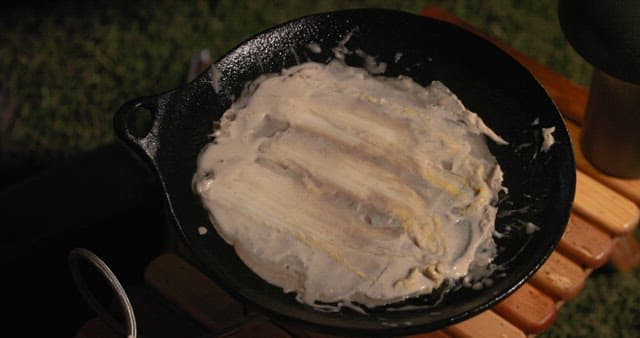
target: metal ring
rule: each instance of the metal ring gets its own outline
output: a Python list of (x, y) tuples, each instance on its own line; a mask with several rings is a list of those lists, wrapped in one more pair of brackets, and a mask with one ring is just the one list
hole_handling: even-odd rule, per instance
[[(105, 323), (106, 323), (118, 332), (125, 335), (129, 338), (137, 338), (137, 326), (134, 311), (126, 292), (117, 278), (104, 261), (87, 249), (77, 248), (71, 251), (68, 256), (68, 261), (73, 278), (77, 286), (79, 291), (85, 300)], [(114, 291), (125, 315), (128, 332), (116, 321), (96, 298), (89, 288), (79, 269), (79, 263), (81, 259), (89, 263), (100, 272)]]

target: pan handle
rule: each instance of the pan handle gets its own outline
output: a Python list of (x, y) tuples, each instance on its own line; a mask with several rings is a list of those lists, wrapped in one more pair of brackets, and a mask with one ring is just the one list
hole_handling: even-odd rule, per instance
[[(71, 251), (68, 256), (68, 264), (77, 287), (82, 296), (88, 304), (98, 315), (101, 319), (117, 332), (124, 335), (128, 338), (138, 338), (136, 318), (133, 308), (125, 290), (119, 280), (105, 262), (89, 250), (81, 248), (76, 248)], [(120, 306), (126, 323), (126, 329), (114, 318), (104, 305), (101, 304), (95, 294), (91, 292), (89, 285), (81, 272), (80, 265), (82, 260), (101, 274), (107, 284), (112, 290)]]
[[(154, 150), (156, 147), (156, 138), (155, 134), (158, 111), (158, 96), (144, 96), (129, 101), (122, 105), (115, 114), (114, 119), (114, 128), (116, 133), (119, 138), (135, 148), (139, 151), (143, 151), (147, 155), (153, 157)], [(139, 124), (144, 124), (143, 129)], [(140, 114), (149, 114), (146, 116)]]

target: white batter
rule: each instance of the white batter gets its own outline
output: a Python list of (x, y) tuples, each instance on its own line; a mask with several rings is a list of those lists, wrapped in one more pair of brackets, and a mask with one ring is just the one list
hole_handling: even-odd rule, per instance
[(485, 265), (490, 263), (494, 249), (492, 236), (496, 212), (494, 203), (502, 184), (502, 171), (486, 145), (485, 135), (501, 145), (507, 143), (485, 126), (477, 115), (467, 109), (442, 83), (436, 82), (425, 88), (405, 77), (395, 78), (374, 77), (362, 69), (349, 67), (336, 60), (327, 65), (309, 62), (259, 79), (224, 115), (214, 141), (200, 155), (194, 186), (210, 214), (215, 228), (252, 270), (268, 282), (283, 288), (285, 292), (296, 292), (300, 301), (320, 308), (322, 303), (360, 303), (370, 307), (430, 292), (448, 278), (467, 276), (470, 264)]

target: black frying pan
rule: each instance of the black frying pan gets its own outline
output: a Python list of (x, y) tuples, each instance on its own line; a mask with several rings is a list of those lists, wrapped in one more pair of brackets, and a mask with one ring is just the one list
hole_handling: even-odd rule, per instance
[[(122, 106), (115, 116), (115, 128), (118, 136), (144, 159), (155, 171), (164, 190), (169, 213), (203, 271), (240, 299), (253, 303), (272, 315), (338, 334), (407, 334), (432, 330), (460, 321), (488, 308), (515, 290), (531, 276), (552, 252), (564, 230), (573, 200), (575, 184), (575, 166), (569, 138), (558, 111), (541, 86), (521, 65), (490, 43), (450, 24), (406, 13), (376, 9), (361, 9), (313, 15), (280, 25), (257, 35), (230, 51), (215, 64), (221, 73), (220, 92), (213, 92), (211, 71), (205, 72), (192, 82), (165, 94), (134, 99)], [(318, 312), (296, 302), (294, 297), (263, 281), (241, 262), (231, 247), (212, 230), (203, 236), (197, 232), (199, 226), (210, 228), (207, 213), (190, 187), (199, 151), (210, 141), (213, 125), (241, 92), (244, 84), (264, 73), (275, 72), (303, 61), (328, 62), (333, 56), (330, 50), (348, 35), (352, 35), (345, 46), (352, 50), (359, 49), (389, 64), (384, 76), (408, 75), (424, 86), (437, 79), (453, 90), (468, 108), (478, 113), (487, 124), (511, 144), (507, 146), (489, 146), (505, 172), (504, 184), (510, 190), (500, 201), (496, 229), (505, 235), (497, 240), (499, 251), (496, 262), (501, 268), (492, 275), (491, 283), (478, 290), (457, 285), (447, 291), (440, 290), (433, 295), (406, 301), (404, 305), (430, 305), (419, 310), (391, 311), (387, 308), (376, 309), (365, 315), (346, 309), (336, 313)], [(131, 120), (137, 110), (150, 110), (153, 122), (149, 132), (140, 138), (131, 131)], [(542, 140), (541, 127), (556, 126), (555, 143), (547, 153), (539, 151)], [(360, 66), (363, 61), (355, 55), (347, 55), (346, 62), (351, 65)], [(307, 47), (310, 42), (317, 42), (322, 48), (321, 54), (314, 54)], [(541, 228), (529, 235), (525, 230), (528, 221)]]

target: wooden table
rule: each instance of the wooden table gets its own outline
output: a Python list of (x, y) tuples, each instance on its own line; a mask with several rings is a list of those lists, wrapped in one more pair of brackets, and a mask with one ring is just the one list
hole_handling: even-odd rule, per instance
[[(492, 308), (470, 319), (438, 331), (412, 336), (424, 338), (445, 337), (524, 337), (539, 334), (552, 325), (561, 306), (580, 293), (589, 274), (595, 269), (610, 261), (619, 269), (627, 271), (640, 264), (640, 250), (634, 236), (634, 231), (640, 218), (640, 180), (623, 180), (602, 174), (588, 163), (577, 146), (584, 109), (588, 99), (588, 90), (576, 84), (532, 60), (523, 54), (482, 34), (447, 12), (435, 7), (424, 9), (421, 14), (459, 25), (490, 40), (510, 54), (533, 73), (550, 95), (564, 116), (573, 142), (578, 167), (576, 197), (567, 229), (557, 248), (548, 260), (534, 276), (513, 294)], [(156, 258), (145, 271), (145, 283), (187, 314), (208, 330), (233, 337), (255, 337), (259, 336), (280, 337), (300, 336), (305, 337), (330, 337), (286, 323), (275, 322), (240, 304), (184, 259), (172, 253)], [(98, 323), (91, 321), (85, 328), (95, 327)]]

